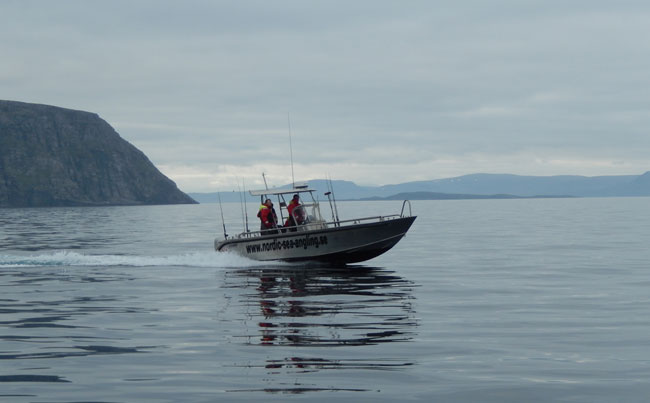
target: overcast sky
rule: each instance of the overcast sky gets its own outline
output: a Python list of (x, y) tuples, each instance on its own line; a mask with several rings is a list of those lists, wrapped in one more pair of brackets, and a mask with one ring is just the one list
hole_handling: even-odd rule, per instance
[(621, 0), (361, 1), (246, 1), (81, 1), (0, 0), (0, 99), (39, 103), (96, 112), (186, 192), (229, 190), (245, 181), (247, 188), (260, 187), (262, 171), (273, 186), (291, 182), (288, 113), (291, 125), (296, 181), (317, 178), (347, 179), (363, 185), (379, 185), (479, 173), (609, 175), (644, 173), (650, 169), (650, 2)]

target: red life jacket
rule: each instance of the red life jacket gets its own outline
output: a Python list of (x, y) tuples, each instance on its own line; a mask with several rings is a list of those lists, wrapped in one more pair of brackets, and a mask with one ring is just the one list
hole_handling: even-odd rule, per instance
[(301, 205), (300, 204), (300, 203), (292, 199), (288, 205), (287, 208), (289, 215), (289, 217), (293, 217), (292, 213), (295, 208)]
[(275, 223), (271, 210), (268, 206), (264, 205), (262, 205), (257, 215), (260, 219), (263, 225), (267, 228), (271, 228), (273, 227)]

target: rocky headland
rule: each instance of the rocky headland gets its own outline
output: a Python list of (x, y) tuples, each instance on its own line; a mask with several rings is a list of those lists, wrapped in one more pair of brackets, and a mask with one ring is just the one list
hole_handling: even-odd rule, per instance
[(175, 183), (160, 172), (142, 152), (122, 138), (110, 125), (96, 114), (52, 106), (11, 101), (0, 101), (0, 207), (90, 206), (175, 204), (197, 203), (193, 199), (178, 189)]

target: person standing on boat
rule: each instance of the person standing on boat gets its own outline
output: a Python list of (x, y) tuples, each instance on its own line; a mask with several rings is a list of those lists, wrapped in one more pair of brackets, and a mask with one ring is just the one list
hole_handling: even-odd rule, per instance
[(296, 211), (296, 213), (294, 216), (294, 209), (300, 205), (299, 196), (298, 194), (294, 194), (293, 198), (289, 203), (287, 207), (288, 217), (285, 223), (285, 227), (293, 227), (297, 225), (296, 220), (299, 224), (301, 220), (297, 220), (296, 219), (297, 214), (300, 210)]
[(257, 215), (261, 221), (260, 231), (261, 230), (263, 235), (278, 232), (272, 230), (277, 227), (277, 216), (273, 208), (273, 204), (270, 199), (266, 199), (266, 201), (260, 207), (259, 211)]
[[(279, 226), (278, 224), (279, 222), (277, 214), (273, 206), (273, 204), (271, 201), (270, 206), (271, 212), (271, 216), (273, 220), (273, 228), (278, 228)], [(278, 231), (276, 230), (271, 233), (278, 233)]]

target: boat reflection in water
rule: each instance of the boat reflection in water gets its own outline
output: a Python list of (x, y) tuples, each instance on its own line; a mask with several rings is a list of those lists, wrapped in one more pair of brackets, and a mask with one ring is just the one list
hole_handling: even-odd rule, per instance
[[(244, 343), (252, 347), (273, 347), (261, 350), (265, 363), (245, 364), (249, 368), (264, 368), (268, 375), (278, 376), (273, 385), (259, 390), (270, 392), (295, 393), (326, 390), (368, 391), (366, 387), (358, 388), (359, 381), (365, 377), (358, 372), (353, 384), (334, 388), (330, 383), (325, 387), (318, 385), (318, 377), (310, 377), (301, 381), (300, 375), (317, 373), (325, 370), (342, 369), (350, 371), (397, 370), (413, 365), (412, 356), (395, 347), (413, 340), (418, 323), (412, 305), (414, 284), (383, 268), (351, 267), (344, 269), (314, 268), (284, 266), (236, 270), (228, 274), (229, 287), (246, 287), (242, 302), (246, 308), (248, 321)], [(282, 387), (282, 375), (292, 375), (290, 386)], [(372, 376), (365, 375), (370, 384)]]

